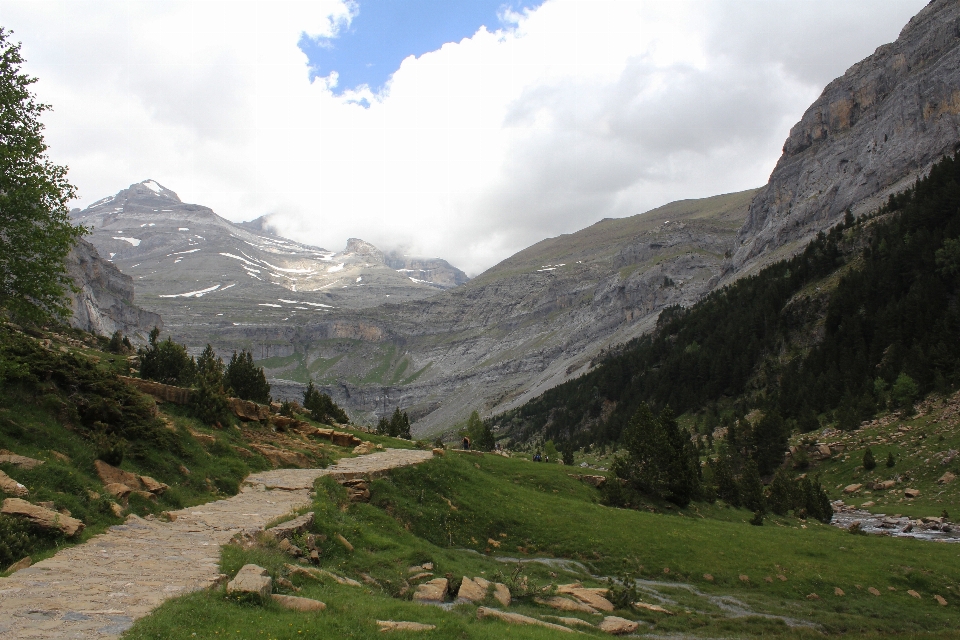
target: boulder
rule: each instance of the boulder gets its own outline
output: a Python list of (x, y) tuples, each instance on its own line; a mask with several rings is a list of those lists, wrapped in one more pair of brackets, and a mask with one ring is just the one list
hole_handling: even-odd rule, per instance
[(878, 482), (873, 484), (873, 490), (888, 490), (894, 487), (897, 483), (893, 480), (885, 480), (887, 481)]
[(266, 569), (252, 564), (247, 564), (240, 569), (235, 578), (227, 583), (227, 595), (250, 596), (255, 596), (263, 600), (267, 599), (270, 595), (272, 588), (272, 581)]
[(436, 578), (425, 583), (418, 585), (413, 596), (414, 601), (430, 604), (441, 603), (444, 601), (448, 587), (448, 580), (445, 578)]
[(575, 611), (585, 613), (598, 614), (598, 611), (591, 606), (575, 600), (558, 596), (543, 598), (535, 598), (534, 601), (538, 604), (563, 611)]
[(934, 598), (940, 606), (947, 606), (948, 602), (941, 596), (939, 595), (934, 595)]
[(633, 603), (634, 607), (646, 610), (669, 615), (674, 615), (674, 613), (670, 611), (659, 605), (646, 603), (642, 602), (637, 602)]
[(433, 448), (431, 453), (435, 456), (444, 456), (446, 451), (442, 448)]
[(435, 625), (425, 624), (407, 621), (386, 621), (376, 620), (377, 624), (381, 632), (394, 631), (426, 631), (436, 629)]
[(477, 613), (478, 619), (489, 618), (497, 619), (512, 624), (540, 626), (568, 633), (573, 633), (574, 631), (567, 627), (547, 622), (519, 614), (501, 611), (497, 609), (484, 607), (479, 607)]
[(294, 557), (299, 557), (303, 555), (303, 551), (297, 546), (291, 543), (289, 539), (282, 539), (279, 545), (279, 549), (283, 552)]
[(8, 574), (12, 574), (22, 569), (27, 568), (32, 565), (32, 561), (31, 557), (27, 556), (8, 567), (6, 571)]
[(343, 480), (340, 484), (345, 487), (349, 501), (352, 502), (369, 502), (371, 496), (368, 483), (365, 479), (359, 478)]
[[(113, 484), (119, 484), (124, 485), (132, 491), (141, 490), (149, 490), (139, 475), (120, 469), (100, 460), (94, 460), (95, 469), (101, 481), (106, 486)], [(161, 492), (167, 488), (166, 486), (148, 477), (152, 485), (163, 487)]]
[(312, 464), (308, 457), (301, 453), (278, 448), (270, 445), (262, 444), (251, 444), (250, 447), (265, 457), (277, 466), (293, 466), (301, 468), (310, 468)]
[(155, 495), (161, 495), (170, 487), (166, 484), (158, 481), (148, 476), (141, 476), (139, 478), (145, 490)]
[(907, 594), (914, 598), (919, 599), (921, 598), (920, 594), (914, 590), (913, 591), (912, 589), (907, 591)]
[(35, 526), (45, 529), (56, 529), (62, 532), (66, 537), (71, 537), (83, 531), (85, 525), (82, 521), (46, 508), (40, 507), (19, 498), (7, 498), (0, 509), (0, 513), (27, 519)]
[(239, 398), (227, 398), (228, 409), (236, 416), (242, 420), (247, 421), (261, 421), (269, 419), (271, 415), (269, 406), (261, 405), (251, 401), (247, 401)]
[(847, 494), (851, 494), (857, 492), (862, 488), (863, 484), (852, 484), (847, 486), (843, 489), (843, 493)]
[(314, 512), (308, 512), (296, 518), (279, 524), (266, 530), (266, 533), (278, 540), (289, 539), (306, 531), (314, 521)]
[(351, 578), (340, 576), (324, 569), (317, 569), (316, 571), (321, 575), (332, 579), (339, 584), (344, 585), (358, 587), (362, 587), (361, 583)]
[(912, 488), (908, 488), (903, 491), (904, 497), (911, 498), (916, 498), (920, 496), (920, 491)]
[(126, 499), (131, 493), (132, 489), (125, 484), (116, 482), (108, 484), (103, 489), (109, 494), (120, 500)]
[(483, 587), (477, 582), (465, 576), (464, 575), (459, 589), (456, 600), (459, 603), (467, 602), (472, 603), (482, 602), (486, 597), (487, 593), (487, 589)]
[(115, 515), (114, 516), (119, 518), (123, 516), (123, 507), (116, 502), (112, 502), (110, 505), (111, 512)]
[(276, 594), (271, 594), (270, 598), (281, 607), (285, 609), (302, 612), (323, 611), (326, 607), (325, 603), (320, 601), (302, 597)]
[(599, 629), (611, 635), (622, 635), (634, 632), (639, 626), (637, 622), (614, 616), (607, 616), (602, 620), (598, 626)]
[(612, 612), (614, 608), (613, 604), (608, 600), (602, 596), (590, 590), (570, 585), (564, 585), (558, 588), (558, 592), (572, 596), (581, 602), (590, 606), (599, 611)]
[(937, 481), (938, 484), (948, 484), (953, 481), (957, 476), (953, 473), (948, 471), (941, 476)]
[(835, 596), (841, 597), (845, 596), (845, 595), (844, 591), (840, 588), (835, 586), (834, 591)]
[(875, 596), (880, 596), (881, 594), (879, 590), (874, 587), (869, 587), (868, 590), (869, 593)]
[(165, 402), (184, 405), (189, 403), (192, 395), (192, 390), (147, 380), (118, 375), (118, 379), (136, 388), (143, 393), (153, 396), (156, 399)]
[(343, 536), (338, 532), (335, 536), (338, 542), (349, 552), (353, 552), (354, 548), (352, 544)]
[(819, 455), (824, 458), (828, 458), (833, 454), (829, 446), (825, 444), (820, 444), (816, 446), (816, 450)]
[(0, 471), (0, 490), (9, 495), (20, 497), (24, 497), (29, 494), (29, 490), (23, 485), (10, 477), (2, 471)]
[(43, 464), (43, 461), (15, 454), (5, 450), (0, 450), (0, 464), (10, 464), (22, 468), (26, 470), (30, 470), (38, 466)]
[(366, 455), (372, 453), (376, 450), (376, 446), (373, 442), (363, 441), (353, 449), (353, 453), (359, 455)]
[(362, 443), (361, 439), (349, 433), (333, 431), (331, 435), (331, 440), (336, 446), (347, 447), (356, 447)]

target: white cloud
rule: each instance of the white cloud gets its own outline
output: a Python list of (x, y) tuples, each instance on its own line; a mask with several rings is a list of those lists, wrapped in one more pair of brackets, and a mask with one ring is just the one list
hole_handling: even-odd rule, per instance
[(296, 45), (302, 34), (329, 35), (349, 12), (339, 0), (321, 2), (0, 0), (0, 24), (16, 31), (41, 98), (56, 108), (47, 119), (52, 158), (68, 164), (84, 205), (148, 176), (235, 221), (273, 212), (281, 229), (295, 239), (338, 250), (353, 235), (387, 249), (404, 244), (408, 252), (442, 256), (474, 274), (545, 236), (573, 231), (604, 217), (630, 215), (674, 199), (703, 196), (761, 185), (776, 161), (787, 132), (828, 81), (895, 35), (924, 0), (650, 2), (625, 0), (550, 0), (528, 16), (517, 17), (517, 33), (479, 33), (400, 65), (385, 98), (366, 109), (332, 96), (322, 79), (310, 84), (306, 58)]

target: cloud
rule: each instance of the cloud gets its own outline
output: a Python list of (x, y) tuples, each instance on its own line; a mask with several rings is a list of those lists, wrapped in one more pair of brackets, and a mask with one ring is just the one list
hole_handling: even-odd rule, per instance
[(361, 237), (387, 250), (404, 245), (408, 252), (447, 258), (473, 275), (542, 238), (576, 230), (605, 217), (632, 215), (673, 200), (750, 188), (765, 183), (790, 128), (827, 82), (895, 36), (924, 0), (774, 1), (659, 2), (611, 0), (548, 0), (534, 11), (513, 15), (510, 30), (479, 29), (468, 37), (402, 62), (382, 95), (363, 88), (336, 96), (323, 78), (310, 79), (310, 61), (297, 43), (332, 35), (352, 10), (346, 2), (163, 1), (115, 2), (0, 0), (0, 22), (21, 41), (41, 99), (55, 107), (45, 122), (53, 160), (69, 164), (83, 206), (148, 176), (177, 191), (184, 200), (208, 205), (228, 219), (243, 220), (270, 213), (281, 231), (299, 240), (338, 250), (349, 237)]

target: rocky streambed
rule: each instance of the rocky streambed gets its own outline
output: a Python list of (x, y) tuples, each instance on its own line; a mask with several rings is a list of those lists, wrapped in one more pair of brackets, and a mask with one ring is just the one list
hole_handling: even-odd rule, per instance
[(926, 517), (915, 519), (900, 515), (877, 514), (839, 503), (834, 503), (834, 516), (830, 524), (842, 529), (851, 530), (859, 526), (859, 530), (865, 534), (912, 538), (923, 540), (945, 542), (960, 542), (960, 526), (941, 517)]

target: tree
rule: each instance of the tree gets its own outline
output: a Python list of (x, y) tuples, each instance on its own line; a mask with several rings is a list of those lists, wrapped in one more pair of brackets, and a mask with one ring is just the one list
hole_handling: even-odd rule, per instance
[(196, 373), (196, 365), (193, 359), (187, 352), (184, 346), (173, 342), (169, 336), (163, 343), (159, 341), (160, 330), (156, 327), (149, 333), (149, 348), (141, 348), (139, 352), (140, 372), (141, 378), (152, 380), (171, 385), (187, 386), (193, 383)]
[(574, 450), (573, 445), (571, 441), (567, 440), (562, 446), (562, 460), (564, 465), (571, 466), (575, 464), (574, 454)]
[(226, 393), (224, 387), (224, 363), (213, 351), (212, 347), (209, 343), (197, 361), (196, 387), (191, 397), (191, 406), (196, 417), (207, 424), (212, 424), (226, 422), (229, 415)]
[(895, 466), (896, 462), (892, 452), (888, 452), (888, 454), (886, 462), (886, 467), (891, 468)]
[(255, 366), (252, 354), (243, 349), (240, 354), (234, 352), (226, 369), (224, 377), (224, 385), (238, 397), (243, 399), (266, 404), (270, 403), (270, 386), (265, 377), (263, 368)]
[(905, 373), (900, 373), (896, 379), (890, 390), (891, 401), (895, 408), (910, 411), (919, 393), (918, 387), (915, 381), (910, 376)]
[(331, 399), (329, 395), (322, 393), (315, 388), (311, 379), (304, 393), (303, 403), (303, 407), (307, 410), (311, 412), (311, 418), (318, 422), (329, 424), (334, 422), (345, 424), (349, 423), (349, 418), (345, 411), (341, 408)]
[(755, 456), (761, 476), (769, 476), (783, 461), (785, 451), (788, 447), (789, 431), (787, 426), (779, 412), (774, 409), (765, 413), (754, 428)]
[(71, 313), (64, 294), (73, 285), (66, 271), (64, 259), (70, 250), (87, 230), (70, 222), (67, 203), (75, 197), (75, 188), (66, 180), (67, 168), (52, 163), (47, 156), (40, 115), (52, 107), (37, 102), (29, 87), (37, 80), (21, 72), (20, 44), (9, 42), (9, 32), (0, 27), (0, 307), (6, 308), (16, 317), (35, 322), (66, 318)]
[(468, 419), (467, 424), (466, 431), (471, 441), (471, 448), (481, 451), (489, 451), (493, 449), (495, 445), (495, 438), (488, 424), (481, 419), (477, 411), (473, 411)]
[(864, 469), (870, 471), (876, 468), (877, 464), (871, 449), (867, 448), (863, 456), (863, 460), (862, 460)]

